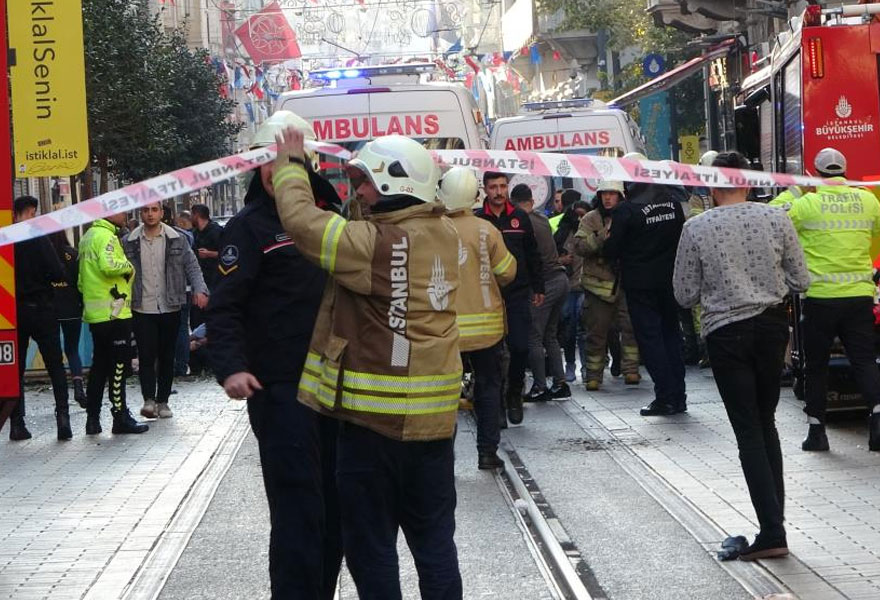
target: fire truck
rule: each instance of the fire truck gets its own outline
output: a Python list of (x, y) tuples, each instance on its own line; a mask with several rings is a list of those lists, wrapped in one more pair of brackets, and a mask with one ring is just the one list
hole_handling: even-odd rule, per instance
[[(880, 2), (827, 8), (818, 5), (808, 6), (802, 15), (789, 21), (789, 31), (779, 35), (767, 65), (743, 81), (735, 116), (738, 148), (759, 168), (778, 172), (802, 174), (811, 172), (813, 158), (821, 148), (834, 147), (847, 158), (847, 177), (852, 180), (880, 180), (880, 46)], [(836, 351), (831, 358), (828, 390), (829, 411), (863, 407), (864, 403), (852, 379), (846, 358)], [(792, 336), (791, 353), (795, 394), (803, 399), (803, 352), (800, 328), (800, 305), (796, 300), (792, 307)]]

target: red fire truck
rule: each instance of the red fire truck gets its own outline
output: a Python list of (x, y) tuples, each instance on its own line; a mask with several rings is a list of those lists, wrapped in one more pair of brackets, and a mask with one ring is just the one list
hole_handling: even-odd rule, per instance
[[(801, 16), (790, 21), (789, 31), (779, 35), (767, 65), (744, 81), (735, 114), (738, 148), (763, 169), (796, 174), (810, 173), (815, 154), (824, 147), (834, 147), (846, 155), (848, 179), (880, 181), (880, 2), (831, 8), (810, 5)], [(831, 358), (828, 396), (830, 409), (840, 410), (864, 406), (843, 355), (836, 354)], [(802, 359), (803, 355), (799, 327), (799, 303), (795, 302), (793, 308), (792, 358), (796, 396), (803, 397)]]

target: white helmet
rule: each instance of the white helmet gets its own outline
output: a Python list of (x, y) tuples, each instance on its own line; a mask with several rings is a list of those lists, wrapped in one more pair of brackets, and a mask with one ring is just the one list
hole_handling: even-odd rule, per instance
[(842, 153), (835, 149), (830, 147), (826, 147), (819, 151), (815, 157), (814, 162), (814, 166), (819, 172), (834, 176), (843, 175), (846, 171), (846, 159)]
[(440, 181), (438, 195), (439, 200), (451, 211), (472, 207), (476, 201), (478, 189), (478, 181), (473, 171), (465, 167), (458, 166), (450, 168)]
[(712, 166), (713, 162), (719, 153), (713, 150), (709, 150), (702, 155), (699, 160), (699, 165), (704, 166)]
[[(279, 110), (274, 113), (257, 128), (250, 149), (269, 146), (276, 143), (276, 136), (289, 126), (302, 132), (306, 140), (316, 141), (317, 137), (313, 128), (305, 119), (288, 110)], [(306, 156), (311, 163), (313, 171), (317, 171), (319, 166), (319, 160), (316, 153), (306, 150)]]
[(622, 158), (632, 160), (648, 160), (644, 153), (634, 151), (624, 154)]
[(377, 138), (367, 143), (360, 151), (357, 156), (349, 162), (350, 166), (357, 168), (367, 176), (376, 188), (380, 195), (387, 196), (406, 195), (427, 202), (432, 202), (436, 199), (439, 170), (429, 151), (416, 141), (399, 135), (391, 135)]
[(624, 189), (624, 185), (622, 181), (609, 181), (600, 182), (596, 190), (597, 194), (603, 191), (611, 191), (618, 192), (622, 197), (625, 194)]

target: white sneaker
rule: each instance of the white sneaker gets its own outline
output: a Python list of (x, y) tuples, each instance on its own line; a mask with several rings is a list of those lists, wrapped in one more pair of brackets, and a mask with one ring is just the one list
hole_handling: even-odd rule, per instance
[(157, 407), (155, 400), (150, 399), (145, 399), (144, 404), (141, 410), (140, 409), (140, 414), (146, 418), (158, 418)]
[(157, 403), (158, 418), (170, 418), (174, 415), (169, 406), (167, 402), (165, 403)]

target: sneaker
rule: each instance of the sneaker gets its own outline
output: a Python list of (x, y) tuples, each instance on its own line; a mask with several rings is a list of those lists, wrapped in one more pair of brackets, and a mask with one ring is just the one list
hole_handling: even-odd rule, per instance
[(503, 468), (504, 464), (503, 460), (493, 451), (478, 451), (478, 469), (483, 470), (491, 470)]
[(170, 418), (174, 415), (169, 406), (167, 402), (165, 403), (157, 403), (157, 412), (159, 418)]
[(567, 383), (563, 382), (553, 386), (549, 392), (553, 400), (565, 400), (571, 398), (571, 392), (570, 388)]
[(127, 409), (123, 412), (113, 415), (113, 419), (112, 434), (140, 434), (149, 430), (149, 425), (136, 422)]
[(153, 419), (158, 418), (157, 406), (155, 401), (151, 399), (145, 399), (144, 404), (140, 411), (141, 415), (146, 418), (151, 418)]
[(625, 385), (639, 385), (641, 378), (638, 373), (625, 374), (624, 379)]
[(802, 451), (829, 451), (830, 447), (828, 441), (824, 424), (810, 424), (807, 436), (802, 443)]
[(576, 365), (573, 363), (567, 363), (565, 369), (565, 378), (566, 382), (572, 382), (576, 381)]
[(586, 381), (585, 387), (587, 391), (598, 391), (600, 388), (600, 381), (593, 379)]
[(540, 389), (535, 386), (533, 386), (529, 392), (523, 398), (523, 402), (545, 402), (551, 399), (551, 395), (550, 391), (545, 388)]

